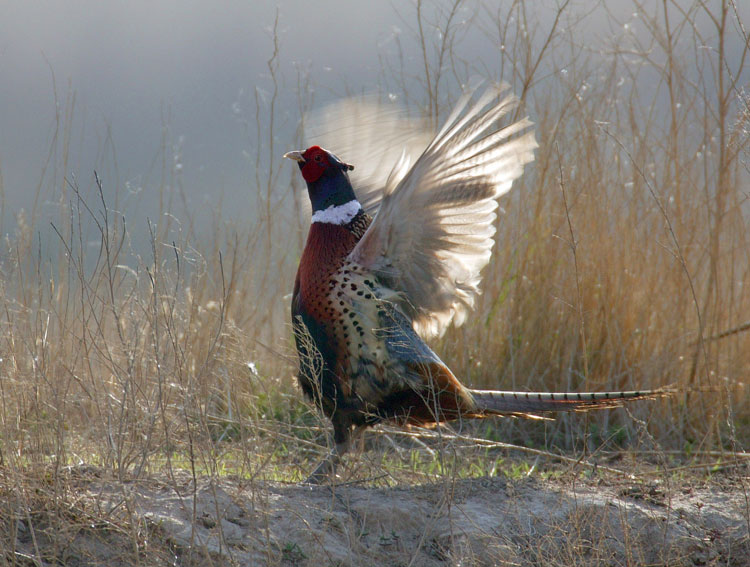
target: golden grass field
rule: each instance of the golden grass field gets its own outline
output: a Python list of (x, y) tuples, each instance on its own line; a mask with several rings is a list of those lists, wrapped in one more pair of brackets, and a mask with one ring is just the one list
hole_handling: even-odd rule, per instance
[[(480, 73), (509, 83), (536, 126), (537, 159), (501, 204), (496, 246), (475, 314), (431, 346), (463, 382), (477, 388), (556, 391), (642, 389), (671, 385), (679, 392), (671, 398), (589, 415), (569, 415), (544, 423), (490, 420), (424, 432), (380, 428), (365, 436), (366, 449), (346, 457), (341, 480), (381, 488), (472, 477), (558, 474), (560, 459), (579, 472), (613, 461), (637, 478), (707, 478), (722, 471), (747, 498), (750, 409), (750, 118), (748, 35), (732, 1), (665, 3), (640, 15), (645, 35), (615, 38), (606, 52), (595, 58), (577, 40), (576, 20), (566, 19), (567, 2), (551, 26), (537, 27), (523, 5), (484, 6), (472, 24), (501, 44), (488, 70), (448, 57), (456, 37), (450, 4), (435, 11), (442, 42), (424, 36), (422, 14), (410, 14), (425, 63), (423, 75), (405, 78), (397, 60), (384, 70), (383, 91), (393, 91), (436, 124), (450, 108), (460, 79)], [(35, 208), (16, 215), (15, 228), (4, 237), (1, 261), (0, 426), (0, 563), (14, 565), (64, 564), (60, 542), (40, 544), (82, 522), (125, 533), (132, 563), (148, 564), (148, 537), (136, 534), (127, 515), (98, 515), (88, 503), (80, 512), (69, 471), (85, 465), (115, 483), (157, 478), (240, 479), (246, 483), (299, 482), (326, 450), (330, 426), (299, 392), (288, 312), (289, 296), (306, 229), (301, 182), (280, 156), (300, 140), (278, 143), (259, 123), (258, 170), (247, 197), (255, 210), (250, 222), (214, 221), (208, 235), (194, 228), (190, 212), (165, 193), (161, 210), (149, 217), (127, 218), (118, 211), (121, 189), (81, 171), (74, 182), (65, 157), (76, 106), (68, 99), (61, 110), (45, 171), (53, 172), (60, 212), (50, 227)], [(281, 547), (268, 563), (305, 564), (306, 554)], [(28, 534), (39, 532), (33, 553), (17, 552), (18, 525)], [(165, 159), (163, 188), (178, 176)], [(134, 248), (133, 234), (146, 235), (151, 248)], [(79, 564), (96, 564), (93, 556), (75, 556)], [(301, 101), (298, 115), (314, 104)]]

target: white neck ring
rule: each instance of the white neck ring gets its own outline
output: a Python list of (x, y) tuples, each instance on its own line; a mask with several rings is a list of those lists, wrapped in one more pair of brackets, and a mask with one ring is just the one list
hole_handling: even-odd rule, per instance
[(315, 211), (311, 220), (314, 224), (315, 222), (341, 225), (348, 224), (357, 214), (361, 209), (360, 203), (354, 199), (342, 205), (332, 205), (323, 210)]

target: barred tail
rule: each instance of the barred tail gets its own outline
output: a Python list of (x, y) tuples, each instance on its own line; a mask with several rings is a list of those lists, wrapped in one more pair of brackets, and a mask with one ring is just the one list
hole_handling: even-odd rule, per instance
[(493, 414), (521, 414), (528, 412), (586, 411), (594, 409), (607, 409), (621, 406), (628, 402), (636, 400), (654, 399), (671, 395), (675, 391), (669, 388), (662, 388), (653, 390), (605, 392), (587, 392), (583, 393), (571, 392), (524, 392), (481, 390), (469, 390), (477, 405), (477, 409), (484, 413)]

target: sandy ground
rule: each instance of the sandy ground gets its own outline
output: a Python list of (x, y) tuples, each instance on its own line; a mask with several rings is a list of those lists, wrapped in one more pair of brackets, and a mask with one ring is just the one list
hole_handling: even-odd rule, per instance
[[(457, 565), (750, 565), (750, 506), (745, 479), (674, 485), (579, 479), (565, 481), (481, 479), (445, 480), (429, 485), (380, 489), (352, 485), (315, 487), (223, 479), (201, 479), (195, 487), (189, 477), (121, 483), (88, 476), (78, 482), (77, 518), (85, 508), (95, 521), (82, 521), (63, 538), (18, 522), (15, 549), (16, 564), (49, 564), (39, 558), (54, 557), (52, 563), (71, 565), (298, 565), (303, 566), (360, 565), (427, 566)], [(131, 529), (118, 528), (116, 518), (128, 518)], [(55, 554), (48, 551), (55, 538)]]

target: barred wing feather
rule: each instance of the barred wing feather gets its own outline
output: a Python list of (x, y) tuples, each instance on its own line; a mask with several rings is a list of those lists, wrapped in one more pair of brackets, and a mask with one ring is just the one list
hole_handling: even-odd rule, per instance
[(506, 87), (492, 87), (477, 97), (471, 91), (461, 98), (445, 124), (410, 168), (410, 157), (404, 153), (386, 181), (380, 208), (370, 227), (350, 255), (351, 260), (374, 272), (381, 282), (398, 293), (403, 310), (413, 319), (415, 329), (424, 337), (441, 335), (452, 320), (457, 325), (462, 324), (468, 309), (473, 307), (478, 290), (481, 269), (488, 263), (494, 241), (497, 198), (509, 190), (513, 181), (521, 175), (524, 165), (533, 160), (533, 150), (537, 147), (531, 123), (527, 118), (502, 126), (498, 122), (518, 105), (518, 99), (506, 93)]

